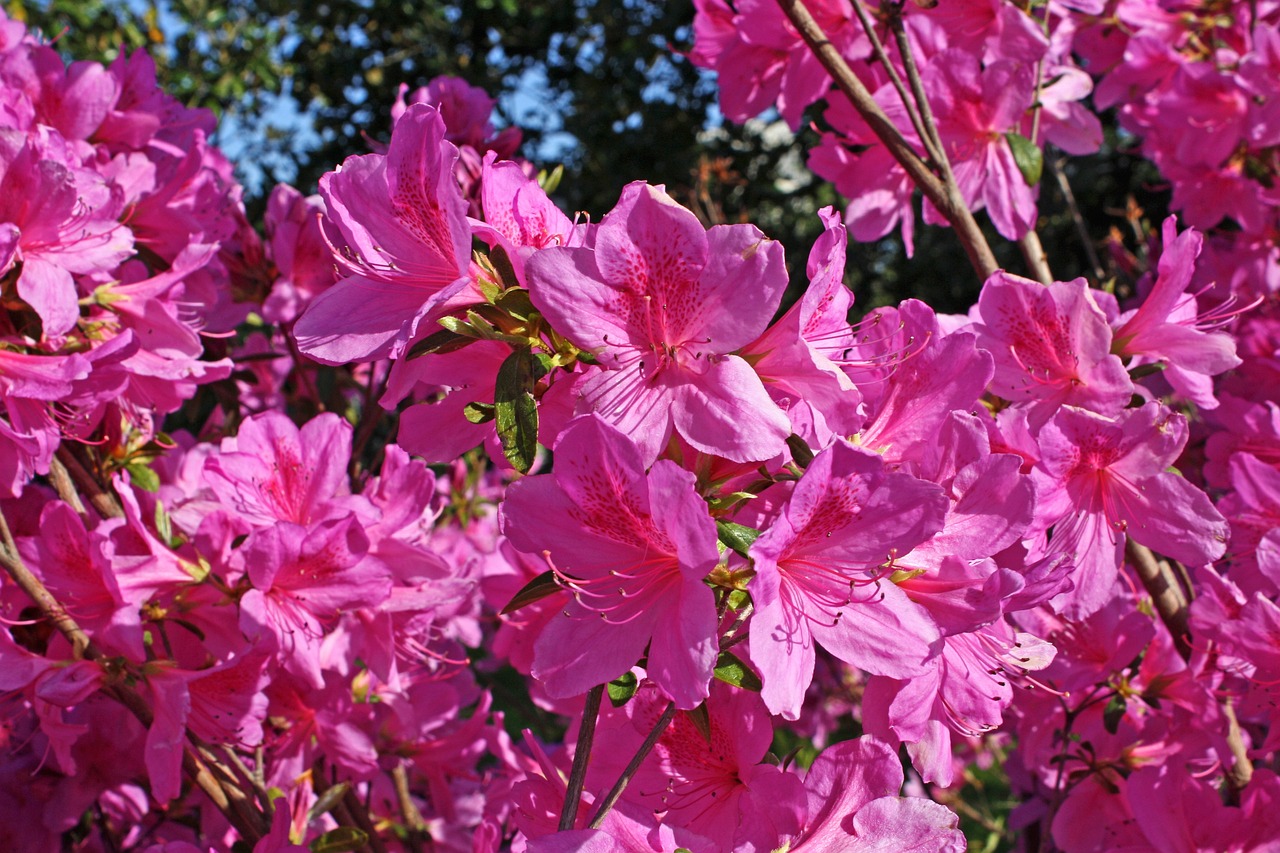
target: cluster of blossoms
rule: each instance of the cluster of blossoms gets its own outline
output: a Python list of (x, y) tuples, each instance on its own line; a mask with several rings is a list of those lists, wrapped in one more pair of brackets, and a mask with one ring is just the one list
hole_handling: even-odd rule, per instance
[[(1032, 4), (1030, 8), (1004, 0), (968, 0), (946, 3), (862, 3), (857, 0), (822, 0), (808, 4), (810, 11), (888, 119), (913, 149), (952, 170), (964, 203), (972, 210), (985, 209), (1000, 235), (1015, 241), (1033, 229), (1037, 211), (1038, 149), (1047, 142), (1076, 155), (1096, 152), (1103, 140), (1100, 120), (1081, 103), (1093, 91), (1090, 77), (1074, 60), (1072, 44), (1075, 10), (1092, 4)], [(794, 131), (811, 105), (824, 103), (822, 141), (810, 152), (809, 166), (851, 200), (845, 214), (852, 236), (861, 241), (875, 240), (899, 228), (908, 253), (912, 252), (915, 217), (912, 200), (915, 183), (860, 114), (843, 97), (830, 98), (833, 79), (774, 0), (697, 0), (697, 41), (691, 57), (698, 65), (719, 72), (721, 110), (732, 120), (744, 122), (774, 105)], [(927, 121), (907, 89), (908, 62), (932, 113)], [(926, 198), (922, 212), (925, 223), (944, 224), (945, 220)]]
[(232, 293), (248, 286), (258, 239), (246, 221), (229, 162), (205, 141), (215, 126), (211, 112), (187, 109), (157, 89), (154, 64), (146, 54), (123, 55), (108, 67), (87, 61), (66, 66), (56, 51), (0, 12), (0, 301), (0, 496), (15, 496), (34, 475), (46, 475), (63, 440), (96, 441), (105, 437), (118, 450), (117, 466), (123, 467), (155, 450), (156, 418), (176, 410), (197, 385), (228, 377), (231, 362), (204, 359), (201, 335), (229, 332), (243, 316), (232, 303)]
[[(514, 152), (519, 131), (494, 129), (488, 95), (446, 78), (399, 99), (391, 140), (323, 177), (317, 198), (277, 187), (268, 204), (265, 242), (248, 232), (223, 161), (203, 144), (204, 119), (158, 94), (145, 58), (72, 66), (4, 20), (5, 175), (42, 202), (10, 209), (0, 356), (4, 490), (0, 492), (0, 704), (0, 847), (27, 850), (309, 850), (634, 851), (965, 850), (957, 815), (943, 804), (977, 756), (1004, 757), (1026, 842), (1070, 851), (1268, 849), (1277, 843), (1276, 696), (1280, 608), (1280, 323), (1264, 279), (1215, 278), (1200, 230), (1165, 221), (1132, 305), (1090, 285), (991, 273), (967, 316), (940, 316), (916, 299), (849, 321), (854, 299), (843, 284), (847, 238), (912, 232), (912, 184), (776, 6), (703, 2), (694, 58), (720, 70), (727, 116), (742, 119), (774, 104), (789, 122), (828, 96), (828, 134), (813, 161), (854, 198), (845, 220), (828, 207), (793, 306), (781, 246), (749, 223), (706, 227), (658, 186), (635, 181), (598, 222), (570, 220)], [(821, 24), (910, 144), (944, 153), (962, 197), (1014, 240), (1036, 221), (1026, 146), (1090, 152), (1102, 138), (1072, 36), (1107, 41), (1078, 7), (991, 4), (882, 10), (895, 42), (862, 28), (851, 5), (813, 4)], [(214, 380), (231, 403), (159, 449), (152, 422)], [(203, 360), (199, 332), (233, 327), (253, 309), (224, 362)], [(271, 285), (261, 303), (231, 305), (234, 280)], [(926, 116), (901, 79), (919, 78)], [(1162, 128), (1140, 127), (1154, 152)]]

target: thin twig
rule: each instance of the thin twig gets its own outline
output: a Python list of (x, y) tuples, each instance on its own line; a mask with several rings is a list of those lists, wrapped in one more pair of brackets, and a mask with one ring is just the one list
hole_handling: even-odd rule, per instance
[(1188, 600), (1178, 583), (1177, 578), (1169, 564), (1157, 558), (1149, 549), (1129, 538), (1126, 543), (1126, 552), (1131, 563), (1151, 598), (1157, 613), (1170, 632), (1179, 653), (1184, 660), (1189, 659), (1192, 651), (1190, 641)]
[(1054, 278), (1049, 266), (1047, 256), (1036, 231), (1033, 227), (1017, 241), (1024, 259), (1034, 278), (1041, 283), (1047, 285), (1053, 282)]
[(853, 0), (852, 6), (860, 22), (870, 41), (877, 59), (886, 71), (894, 87), (921, 142), (929, 156), (935, 163), (939, 163), (944, 155), (940, 150), (936, 150), (933, 137), (926, 129), (917, 107), (908, 92), (905, 84), (889, 57), (878, 35), (875, 31), (874, 25), (862, 4), (861, 0)]
[(0, 553), (0, 561), (8, 574), (23, 592), (33, 601), (50, 624), (68, 640), (72, 647), (73, 657), (93, 659), (100, 656), (92, 640), (42, 582), (25, 564), (20, 555), (4, 514), (0, 510), (0, 541), (4, 541)]
[(71, 506), (81, 516), (86, 515), (86, 510), (69, 472), (63, 462), (55, 455), (50, 461), (50, 468), (49, 479), (60, 499)]
[(65, 443), (59, 446), (56, 456), (62, 463), (79, 490), (88, 497), (89, 502), (102, 518), (120, 518), (125, 515), (117, 498), (85, 467)]
[(422, 853), (422, 842), (426, 834), (427, 826), (422, 814), (412, 799), (410, 791), (406, 766), (401, 762), (392, 771), (392, 777), (398, 804), (406, 825), (407, 833), (406, 841), (412, 853)]
[(604, 687), (603, 683), (590, 689), (587, 694), (573, 762), (567, 786), (566, 796), (559, 823), (559, 830), (564, 831), (573, 829), (576, 821), (578, 807), (585, 781), (586, 772)]
[(588, 825), (589, 829), (598, 829), (611, 809), (620, 797), (646, 757), (653, 748), (676, 714), (675, 702), (669, 702), (665, 710), (605, 798), (600, 803)]
[(903, 23), (901, 2), (888, 4), (888, 22), (898, 48), (908, 80), (928, 138), (937, 158), (942, 179), (949, 191), (954, 191), (956, 200), (960, 198), (957, 183), (926, 94), (923, 87), (923, 82)]
[(935, 175), (879, 106), (814, 19), (801, 0), (778, 0), (779, 5), (818, 59), (863, 119), (937, 210), (952, 226), (961, 242), (974, 269), (984, 281), (999, 268), (994, 255), (971, 212), (964, 203), (953, 181), (949, 185)]
[(367, 835), (366, 848), (375, 853), (388, 853), (387, 847), (379, 836), (370, 816), (366, 805), (361, 802), (354, 788), (350, 788), (345, 792), (341, 805), (343, 805), (354, 820), (355, 824)]
[(1092, 239), (1089, 234), (1083, 217), (1062, 165), (1064, 161), (1059, 158), (1049, 159), (1049, 164), (1062, 194), (1092, 270), (1095, 282), (1101, 282), (1106, 275)]
[(1232, 700), (1228, 697), (1222, 704), (1223, 710), (1228, 722), (1228, 745), (1234, 759), (1232, 766), (1226, 769), (1225, 773), (1229, 794), (1238, 804), (1239, 794), (1250, 782), (1253, 772), (1253, 765), (1248, 755), (1248, 748), (1233, 707)]

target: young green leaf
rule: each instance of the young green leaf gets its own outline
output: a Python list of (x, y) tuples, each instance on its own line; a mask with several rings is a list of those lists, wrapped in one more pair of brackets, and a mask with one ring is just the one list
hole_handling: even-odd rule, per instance
[(1027, 185), (1034, 186), (1039, 183), (1043, 170), (1043, 154), (1040, 148), (1029, 139), (1017, 133), (1010, 132), (1005, 134), (1015, 161)]
[(715, 678), (739, 688), (759, 693), (763, 686), (759, 676), (740, 659), (728, 651), (720, 653), (714, 672)]

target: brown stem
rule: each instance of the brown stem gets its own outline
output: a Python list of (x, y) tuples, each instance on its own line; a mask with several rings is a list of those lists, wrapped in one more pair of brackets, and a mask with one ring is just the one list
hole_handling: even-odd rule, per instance
[(1238, 795), (1250, 782), (1253, 772), (1253, 765), (1248, 755), (1248, 747), (1233, 708), (1232, 700), (1228, 698), (1221, 704), (1228, 722), (1228, 745), (1235, 760), (1231, 767), (1227, 768), (1225, 775), (1228, 786), (1229, 795), (1238, 803)]
[[(102, 652), (42, 582), (25, 564), (20, 555), (4, 514), (0, 512), (0, 562), (9, 576), (37, 606), (43, 615), (69, 642), (77, 659), (96, 660), (103, 658)], [(265, 828), (260, 828), (261, 814), (258, 821), (245, 817), (232, 805), (227, 791), (197, 759), (189, 747), (184, 747), (183, 771), (210, 799), (247, 842), (256, 843), (265, 833)], [(126, 707), (145, 728), (150, 728), (154, 720), (154, 715), (144, 699), (126, 685), (117, 684), (106, 688), (105, 692)]]
[(1129, 538), (1126, 543), (1126, 552), (1131, 563), (1147, 591), (1151, 595), (1156, 612), (1169, 630), (1178, 651), (1184, 660), (1189, 659), (1192, 650), (1190, 643), (1188, 599), (1177, 582), (1177, 578), (1169, 564), (1157, 558), (1149, 549)]
[(1052, 284), (1054, 278), (1049, 266), (1047, 256), (1036, 231), (1032, 229), (1019, 239), (1018, 244), (1022, 252), (1024, 259), (1034, 278), (1044, 285)]
[(410, 849), (411, 853), (421, 853), (423, 848), (422, 843), (426, 836), (427, 825), (421, 812), (413, 801), (410, 793), (407, 770), (403, 763), (396, 766), (392, 771), (392, 777), (398, 804), (408, 830), (406, 840)]
[(67, 472), (78, 488), (88, 498), (89, 502), (102, 518), (122, 518), (124, 513), (115, 495), (106, 490), (98, 480), (80, 461), (65, 443), (60, 445), (55, 456), (65, 467)]
[(0, 512), (0, 541), (4, 542), (0, 553), (0, 560), (7, 573), (24, 593), (33, 601), (50, 624), (70, 642), (75, 659), (101, 657), (92, 641), (38, 577), (26, 566), (19, 553), (11, 531), (2, 512)]
[(82, 516), (86, 514), (86, 509), (66, 467), (56, 454), (50, 461), (50, 470), (49, 479), (60, 499), (71, 506), (76, 512)]
[(955, 190), (955, 198), (959, 198), (957, 186), (949, 159), (937, 128), (937, 124), (932, 112), (914, 56), (903, 22), (901, 2), (886, 4), (889, 15), (889, 24), (899, 51), (915, 102), (932, 149), (936, 152), (942, 179), (949, 192)]
[(590, 689), (587, 694), (573, 762), (567, 786), (566, 797), (558, 826), (561, 831), (572, 830), (576, 821), (578, 807), (585, 781), (586, 772), (604, 687), (603, 683)]
[(902, 103), (915, 130), (931, 159), (938, 163), (945, 157), (945, 153), (935, 148), (933, 135), (927, 130), (916, 105), (909, 94), (905, 84), (889, 57), (861, 0), (853, 0), (852, 6), (871, 43), (875, 56), (887, 73)]
[(589, 829), (598, 829), (611, 809), (620, 797), (642, 763), (675, 716), (676, 711), (675, 702), (669, 702), (665, 710), (605, 798), (601, 801), (588, 825)]
[[(999, 268), (994, 255), (972, 214), (962, 200), (954, 182), (949, 185), (930, 171), (929, 166), (911, 146), (879, 106), (811, 15), (801, 0), (778, 0), (779, 5), (810, 48), (863, 119), (937, 210), (953, 226), (973, 267), (984, 281)], [(941, 166), (949, 173), (945, 160)]]
[(368, 813), (367, 806), (359, 800), (353, 787), (344, 794), (342, 804), (354, 820), (356, 825), (367, 835), (368, 839), (366, 847), (375, 853), (387, 853), (386, 846), (378, 834)]

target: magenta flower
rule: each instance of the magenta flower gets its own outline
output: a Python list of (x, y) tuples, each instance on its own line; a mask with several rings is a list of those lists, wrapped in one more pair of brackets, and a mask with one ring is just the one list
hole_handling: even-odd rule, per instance
[(939, 650), (939, 630), (927, 613), (886, 577), (895, 554), (908, 552), (941, 528), (948, 502), (940, 487), (904, 474), (886, 472), (882, 459), (839, 440), (812, 461), (775, 522), (749, 549), (757, 573), (749, 588), (756, 608), (750, 632), (751, 660), (759, 666), (764, 683), (763, 696), (771, 712), (796, 720), (805, 691), (813, 677), (816, 642), (840, 659), (876, 674), (905, 678), (920, 673), (926, 661)]
[(774, 314), (787, 284), (782, 248), (749, 225), (716, 226), (706, 232), (694, 216), (657, 187), (632, 182), (598, 228), (594, 249), (555, 247), (536, 254), (526, 262), (531, 298), (555, 329), (595, 355), (602, 369), (580, 381), (581, 405), (619, 427), (639, 445), (646, 465), (658, 457), (674, 430), (698, 450), (738, 461), (763, 461), (781, 452), (791, 428), (785, 415), (769, 397), (760, 378), (735, 351), (759, 337)]
[[(1215, 328), (1214, 315), (1201, 315), (1194, 294), (1185, 292), (1195, 272), (1195, 263), (1203, 241), (1202, 235), (1191, 228), (1177, 235), (1175, 218), (1171, 216), (1164, 222), (1162, 231), (1163, 247), (1156, 279), (1141, 306), (1126, 316), (1115, 331), (1113, 348), (1122, 356), (1137, 356), (1136, 363), (1164, 362), (1166, 369), (1161, 374), (1177, 392), (1203, 409), (1217, 408), (1218, 402), (1213, 392), (1212, 377), (1240, 365), (1233, 336)], [(1230, 308), (1219, 315), (1221, 319), (1230, 318)]]
[[(678, 846), (714, 853), (725, 851), (767, 853), (777, 847), (780, 839), (796, 837), (806, 817), (806, 794), (798, 776), (764, 760), (775, 734), (768, 713), (759, 694), (715, 681), (706, 703), (708, 729), (702, 731), (691, 715), (678, 714), (667, 727), (624, 796), (647, 813), (661, 814), (661, 824), (671, 828)], [(623, 709), (607, 711), (596, 733), (619, 745), (616, 751), (593, 758), (587, 790), (606, 791), (662, 713), (667, 700), (647, 682)]]
[(348, 157), (340, 170), (323, 176), (319, 185), (333, 225), (349, 248), (336, 259), (346, 276), (316, 297), (297, 322), (294, 330), (301, 350), (325, 363), (338, 364), (398, 356), (424, 321), (467, 286), (472, 235), (466, 219), (467, 205), (452, 173), (458, 150), (445, 139), (445, 125), (434, 108), (413, 104), (396, 125), (386, 157), (375, 154)]
[(368, 555), (368, 538), (352, 515), (306, 528), (286, 521), (253, 534), (240, 552), (253, 587), (241, 598), (241, 628), (252, 641), (261, 637), (274, 645), (277, 656), (285, 668), (317, 688), (324, 686), (320, 660), (320, 643), (343, 611), (381, 605), (391, 594), (391, 574), (379, 560)]
[(244, 421), (236, 438), (224, 440), (222, 452), (207, 458), (203, 477), (226, 508), (252, 524), (263, 526), (283, 521), (305, 524), (356, 510), (373, 513), (364, 499), (350, 495), (346, 471), (351, 452), (351, 427), (335, 415), (322, 413), (300, 429), (284, 415), (276, 412), (266, 412)]
[[(1035, 99), (1034, 65), (1010, 60), (995, 61), (980, 69), (976, 56), (955, 48), (935, 56), (924, 74), (925, 89), (936, 115), (939, 134), (953, 165), (956, 181), (966, 203), (974, 210), (985, 208), (999, 233), (1009, 239), (1021, 238), (1034, 224), (1037, 211), (1033, 188), (1028, 186), (1019, 169), (1005, 134), (1017, 130)], [(941, 224), (942, 218), (926, 200), (924, 207), (925, 221)]]
[(12, 133), (0, 138), (0, 276), (21, 264), (15, 291), (40, 317), (45, 337), (58, 338), (74, 329), (80, 316), (76, 275), (111, 271), (133, 252), (133, 235), (116, 220), (124, 204), (121, 192), (95, 172), (78, 168), (68, 159), (64, 141), (52, 133), (41, 139)]
[(1045, 285), (998, 271), (984, 284), (974, 316), (979, 345), (990, 351), (996, 361), (991, 390), (1009, 401), (1030, 403), (1029, 420), (1034, 429), (1050, 418), (1061, 405), (1079, 406), (1106, 415), (1117, 415), (1133, 394), (1133, 386), (1119, 358), (1111, 353), (1112, 335), (1104, 313), (1094, 300), (1084, 279)]
[(925, 798), (900, 796), (904, 775), (899, 761), (891, 748), (872, 737), (865, 736), (857, 740), (843, 742), (830, 747), (818, 756), (805, 778), (805, 786), (809, 793), (809, 820), (797, 844), (788, 848), (796, 852), (843, 851), (847, 853), (873, 853), (890, 850), (900, 853), (962, 853), (967, 847), (964, 835), (958, 828), (958, 817), (946, 807)]
[(1073, 556), (1076, 564), (1075, 589), (1055, 597), (1054, 606), (1074, 620), (1091, 614), (1107, 602), (1121, 563), (1126, 536), (1188, 566), (1203, 566), (1223, 556), (1229, 525), (1201, 490), (1179, 475), (1168, 472), (1187, 441), (1186, 419), (1153, 402), (1124, 412), (1115, 421), (1082, 409), (1065, 407), (1039, 433), (1041, 457), (1036, 473), (1042, 475), (1038, 510), (1043, 521), (1054, 525), (1048, 550)]
[(615, 678), (634, 665), (648, 647), (648, 675), (682, 708), (691, 709), (705, 699), (717, 651), (715, 611), (712, 594), (702, 581), (718, 562), (715, 527), (705, 504), (695, 491), (693, 475), (663, 459), (646, 472), (639, 446), (596, 415), (575, 419), (556, 442), (554, 473), (522, 479), (511, 486), (502, 508), (503, 530), (517, 550), (546, 553), (562, 585), (575, 595), (560, 617), (552, 619), (537, 641), (532, 673), (554, 698), (573, 696)]

